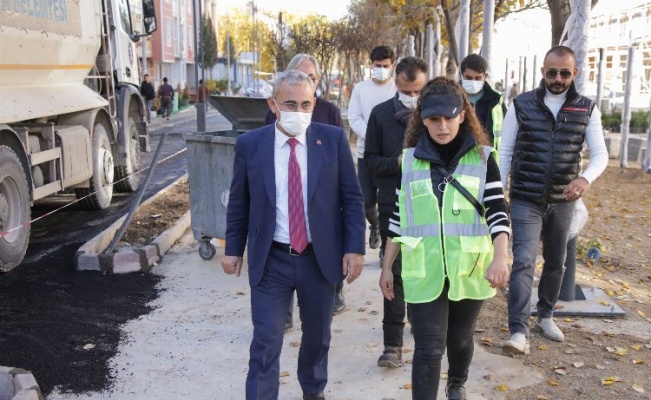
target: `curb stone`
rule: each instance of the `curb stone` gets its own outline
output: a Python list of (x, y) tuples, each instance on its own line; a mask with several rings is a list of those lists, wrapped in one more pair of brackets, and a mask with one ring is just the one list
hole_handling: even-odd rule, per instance
[[(126, 219), (127, 213), (110, 226), (80, 247), (75, 254), (75, 266), (78, 271), (99, 271), (107, 273), (122, 274), (136, 272), (149, 272), (160, 260), (163, 256), (182, 235), (185, 230), (190, 226), (190, 211), (188, 210), (181, 218), (149, 244), (143, 247), (124, 247), (112, 254), (103, 254), (113, 239)], [(139, 208), (152, 202), (176, 185), (188, 181), (187, 173), (142, 203)], [(0, 400), (4, 400), (1, 396)]]
[(31, 372), (23, 369), (10, 367), (0, 366), (0, 400), (43, 400), (44, 398), (38, 385), (34, 377)]

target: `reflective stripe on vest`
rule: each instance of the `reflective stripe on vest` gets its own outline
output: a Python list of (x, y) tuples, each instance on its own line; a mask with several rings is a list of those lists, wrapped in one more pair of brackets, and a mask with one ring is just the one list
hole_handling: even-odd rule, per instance
[[(403, 151), (401, 190), (398, 195), (401, 230), (401, 236), (393, 240), (401, 243), (402, 259), (402, 275), (406, 302), (421, 303), (432, 301), (440, 296), (447, 275), (450, 283), (448, 298), (455, 301), (463, 299), (484, 299), (494, 296), (495, 291), (484, 277), (486, 269), (492, 260), (493, 247), (486, 220), (480, 217), (473, 205), (455, 188), (448, 183), (443, 189), (441, 212), (432, 184), (429, 162), (413, 158), (414, 148)], [(461, 158), (456, 169), (452, 175), (481, 203), (483, 199), (487, 167), (486, 163), (475, 149)], [(492, 150), (489, 146), (480, 146), (486, 160)]]
[[(493, 126), (492, 130), (494, 138), (493, 141), (493, 147), (496, 151), (500, 149), (499, 148), (501, 141), (501, 133), (503, 125), (503, 118), (504, 118), (502, 105), (503, 103), (503, 99), (501, 96), (498, 104), (495, 105), (491, 111), (492, 117)], [(495, 153), (494, 156), (498, 163), (497, 153)]]

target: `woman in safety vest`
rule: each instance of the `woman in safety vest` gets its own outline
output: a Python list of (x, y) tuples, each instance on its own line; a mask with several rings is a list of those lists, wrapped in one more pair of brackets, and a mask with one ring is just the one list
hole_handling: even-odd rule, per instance
[(466, 399), (464, 386), (474, 350), (473, 333), (476, 320), (484, 300), (495, 295), (495, 288), (504, 286), (508, 280), (507, 249), (510, 226), (499, 170), (488, 138), (462, 88), (452, 80), (441, 77), (429, 81), (421, 91), (417, 106), (407, 129), (402, 160), (402, 176), (398, 191), (396, 211), (390, 222), (389, 237), (394, 239), (387, 242), (379, 285), (388, 301), (394, 298), (391, 266), (400, 249), (402, 255), (404, 294), (408, 307), (415, 343), (412, 372), (412, 399), (436, 399), (442, 358), (447, 348), (449, 367), (446, 391), (448, 399)]

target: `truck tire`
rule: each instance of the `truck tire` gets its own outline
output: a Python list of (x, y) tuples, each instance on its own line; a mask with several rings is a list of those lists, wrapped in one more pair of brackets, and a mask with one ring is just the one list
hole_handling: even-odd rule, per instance
[(30, 221), (30, 214), (29, 184), (20, 160), (14, 151), (7, 146), (0, 146), (0, 271), (8, 271), (21, 263), (26, 252), (30, 234), (30, 225), (28, 224), (10, 232), (6, 232)]
[(113, 192), (114, 172), (114, 165), (110, 142), (103, 124), (96, 124), (94, 130), (92, 147), (93, 165), (93, 175), (90, 180), (90, 188), (75, 189), (77, 198), (82, 198), (81, 203), (83, 207), (89, 210), (99, 210), (107, 208), (110, 204)]
[(116, 182), (115, 186), (117, 191), (122, 192), (135, 192), (138, 188), (140, 184), (140, 175), (139, 173), (141, 161), (139, 134), (137, 123), (142, 121), (142, 117), (137, 107), (137, 103), (132, 102), (130, 107), (127, 130), (129, 137), (129, 148), (127, 152), (128, 155), (125, 166), (116, 166), (115, 169)]

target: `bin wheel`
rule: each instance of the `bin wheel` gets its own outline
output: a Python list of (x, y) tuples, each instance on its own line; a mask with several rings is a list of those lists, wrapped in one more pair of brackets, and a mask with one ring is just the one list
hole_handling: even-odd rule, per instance
[(200, 257), (205, 260), (209, 260), (213, 258), (215, 256), (216, 252), (216, 248), (208, 241), (200, 241), (199, 252)]

